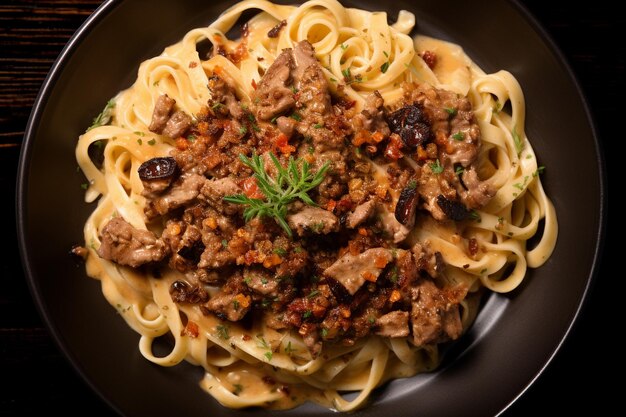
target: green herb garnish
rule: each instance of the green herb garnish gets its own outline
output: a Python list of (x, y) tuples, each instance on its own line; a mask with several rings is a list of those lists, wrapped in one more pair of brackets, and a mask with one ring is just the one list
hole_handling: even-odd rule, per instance
[(434, 174), (439, 174), (443, 172), (444, 168), (438, 159), (436, 159), (435, 162), (431, 163), (430, 166), (431, 169)]
[(100, 114), (93, 119), (92, 124), (87, 130), (88, 131), (92, 129), (97, 127), (106, 125), (110, 123), (115, 105), (115, 100), (111, 98), (107, 103), (105, 107)]
[(296, 161), (290, 156), (287, 168), (282, 166), (277, 157), (271, 151), (269, 155), (277, 171), (277, 175), (275, 179), (269, 176), (264, 167), (263, 159), (256, 154), (249, 158), (240, 153), (239, 157), (242, 162), (253, 170), (253, 175), (260, 189), (265, 196), (265, 200), (247, 197), (243, 194), (233, 195), (224, 197), (224, 201), (248, 206), (244, 211), (244, 219), (249, 222), (252, 218), (265, 216), (272, 217), (285, 231), (291, 238), (292, 232), (285, 219), (287, 212), (287, 206), (297, 198), (309, 205), (316, 206), (315, 202), (309, 197), (308, 192), (319, 185), (322, 181), (329, 167), (329, 161), (315, 173), (311, 172), (309, 163), (299, 157)]

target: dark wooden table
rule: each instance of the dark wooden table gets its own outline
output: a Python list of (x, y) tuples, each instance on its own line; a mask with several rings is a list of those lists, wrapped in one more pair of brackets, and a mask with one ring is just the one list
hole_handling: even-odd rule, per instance
[[(109, 408), (77, 375), (59, 351), (46, 330), (31, 299), (20, 262), (16, 238), (14, 201), (16, 172), (24, 128), (39, 87), (56, 57), (75, 30), (99, 4), (98, 0), (81, 1), (69, 0), (4, 0), (0, 5), (0, 214), (6, 229), (1, 229), (0, 295), (0, 415), (30, 415), (83, 413), (89, 415), (113, 415)], [(616, 281), (624, 281), (623, 273), (609, 273), (610, 245), (606, 247), (604, 261), (580, 320), (556, 357), (536, 383), (504, 415), (508, 417), (554, 413), (558, 415), (578, 414), (585, 409), (594, 410), (593, 415), (609, 415), (608, 411), (622, 403), (606, 376), (622, 381), (623, 349), (613, 338), (622, 335), (623, 325), (618, 322)], [(626, 25), (625, 15), (616, 11), (612, 1), (597, 0), (577, 9), (570, 0), (524, 0), (522, 1), (545, 27), (563, 51), (580, 82), (595, 117), (599, 135), (607, 155), (610, 179), (617, 179), (619, 174), (613, 161), (618, 153), (617, 146), (626, 141), (620, 102), (625, 96), (625, 49), (623, 29)], [(610, 235), (617, 236), (617, 229), (610, 227)]]

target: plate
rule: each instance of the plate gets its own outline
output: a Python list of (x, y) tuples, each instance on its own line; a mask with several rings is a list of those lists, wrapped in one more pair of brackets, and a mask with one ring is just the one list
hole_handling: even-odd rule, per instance
[[(370, 406), (356, 413), (360, 416), (409, 416), (418, 413), (421, 417), (457, 415), (496, 415), (510, 405), (536, 379), (560, 347), (577, 316), (593, 276), (602, 234), (604, 211), (603, 168), (594, 131), (584, 100), (563, 58), (535, 21), (516, 3), (496, 0), (473, 2), (446, 0), (424, 0), (409, 2), (344, 1), (345, 5), (377, 10), (384, 6), (392, 17), (402, 8), (415, 12), (419, 32), (461, 44), (472, 59), (488, 72), (504, 69), (511, 71), (522, 85), (527, 105), (527, 131), (541, 163), (547, 167), (543, 182), (556, 207), (561, 231), (553, 257), (540, 269), (531, 271), (521, 287), (509, 295), (490, 295), (469, 333), (448, 349), (443, 364), (437, 371), (391, 382), (376, 390)], [(137, 348), (139, 338), (104, 300), (98, 282), (87, 277), (83, 268), (67, 254), (72, 245), (82, 242), (82, 225), (94, 206), (83, 203), (82, 174), (77, 171), (73, 152), (77, 139), (110, 97), (133, 82), (139, 64), (181, 38), (191, 28), (210, 24), (231, 2), (196, 0), (156, 0), (148, 3), (138, 0), (106, 1), (77, 32), (54, 65), (35, 104), (27, 129), (20, 159), (17, 201), (19, 237), (23, 261), (34, 297), (58, 345), (89, 384), (117, 411), (127, 416), (154, 415), (206, 416), (213, 413), (232, 416), (270, 416), (268, 410), (242, 411), (224, 409), (198, 386), (202, 371), (187, 364), (169, 368), (157, 367), (143, 358)], [(282, 414), (304, 416), (328, 416), (329, 410), (310, 404)]]

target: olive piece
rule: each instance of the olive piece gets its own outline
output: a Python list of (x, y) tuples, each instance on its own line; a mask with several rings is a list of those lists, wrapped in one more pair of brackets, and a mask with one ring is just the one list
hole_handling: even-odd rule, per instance
[(462, 203), (457, 201), (448, 199), (442, 195), (438, 195), (437, 200), (438, 205), (450, 220), (459, 221), (467, 219), (471, 215), (471, 211), (466, 208)]
[(388, 118), (388, 123), (392, 132), (398, 134), (406, 146), (413, 149), (422, 144), (430, 140), (432, 135), (428, 121), (422, 109), (415, 105), (407, 105), (393, 112)]
[(417, 193), (416, 184), (412, 181), (408, 186), (403, 189), (396, 205), (395, 214), (396, 219), (402, 224), (406, 226), (412, 225), (415, 217), (416, 210), (419, 200), (419, 194)]
[(171, 157), (156, 157), (142, 163), (138, 169), (138, 172), (140, 179), (145, 181), (161, 179), (168, 179), (174, 176), (177, 170), (177, 165), (175, 159)]

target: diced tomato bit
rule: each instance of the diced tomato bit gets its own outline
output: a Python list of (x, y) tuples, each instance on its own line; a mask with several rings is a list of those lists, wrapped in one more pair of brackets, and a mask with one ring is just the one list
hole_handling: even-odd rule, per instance
[(369, 271), (366, 271), (361, 274), (361, 276), (366, 280), (372, 282), (376, 282), (377, 278), (374, 274)]
[(384, 268), (387, 265), (388, 261), (384, 256), (380, 256), (375, 259), (375, 266), (380, 269)]
[(400, 291), (394, 289), (391, 293), (390, 298), (389, 296), (389, 301), (393, 303), (401, 299), (401, 295)]
[(365, 143), (368, 143), (370, 138), (370, 134), (367, 130), (361, 129), (355, 135), (351, 143), (355, 146), (359, 146)]
[(246, 308), (250, 306), (250, 296), (239, 293), (234, 298), (239, 304), (241, 307)]
[[(223, 73), (223, 69), (219, 66), (215, 66), (213, 70), (213, 73), (217, 75), (221, 75)], [(220, 38), (215, 37), (218, 39)], [(219, 42), (219, 40), (216, 41)]]
[(244, 180), (241, 186), (245, 195), (250, 198), (261, 199), (265, 198), (263, 194), (258, 187), (257, 180), (253, 177), (249, 177)]
[(282, 259), (279, 255), (274, 253), (266, 258), (263, 262), (263, 266), (268, 269), (276, 265), (278, 265), (282, 263)]
[(345, 307), (342, 307), (340, 310), (341, 315), (345, 318), (349, 318), (351, 316), (351, 312), (349, 308)]
[(255, 80), (253, 79), (252, 78), (251, 84), (252, 88), (256, 90), (257, 88), (257, 84)]
[(210, 217), (203, 220), (203, 225), (210, 229), (215, 230), (217, 227), (217, 221), (214, 217)]
[(367, 236), (368, 235), (368, 231), (364, 228), (363, 229), (362, 227), (358, 229), (358, 231), (359, 235), (363, 236)]
[(288, 140), (289, 140), (287, 136), (283, 134), (280, 134), (276, 139), (274, 143), (275, 148), (277, 148), (281, 153), (285, 155), (289, 155), (297, 149), (293, 146), (289, 145)]
[(189, 141), (188, 141), (184, 138), (180, 137), (175, 140), (175, 142), (176, 148), (181, 151), (182, 151), (186, 150), (189, 146)]
[(333, 212), (335, 209), (337, 205), (337, 203), (335, 200), (331, 199), (330, 199), (327, 204), (326, 207), (327, 210), (331, 212)]
[(377, 131), (372, 135), (372, 138), (375, 143), (379, 143), (383, 140), (385, 136), (381, 132)]
[(419, 145), (417, 149), (417, 159), (421, 161), (424, 160), (428, 159), (428, 155), (425, 149), (422, 145)]
[(347, 211), (351, 210), (354, 206), (353, 202), (349, 196), (344, 196), (337, 204), (337, 208), (341, 211)]

